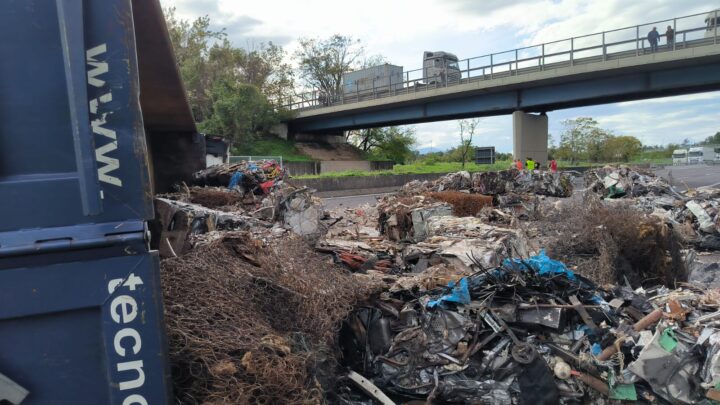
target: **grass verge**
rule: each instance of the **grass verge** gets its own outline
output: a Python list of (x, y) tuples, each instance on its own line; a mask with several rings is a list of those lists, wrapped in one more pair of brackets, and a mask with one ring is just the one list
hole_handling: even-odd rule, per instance
[(232, 155), (273, 156), (282, 156), (284, 161), (312, 161), (313, 159), (298, 150), (293, 142), (278, 138), (262, 138), (240, 147), (233, 148)]

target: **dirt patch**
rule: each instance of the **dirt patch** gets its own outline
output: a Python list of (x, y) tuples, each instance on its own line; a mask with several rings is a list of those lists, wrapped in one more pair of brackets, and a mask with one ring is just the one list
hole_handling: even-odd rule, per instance
[(240, 202), (241, 198), (240, 194), (233, 192), (229, 192), (225, 190), (209, 188), (193, 188), (190, 192), (190, 202), (210, 208), (217, 208), (236, 204)]
[(491, 207), (493, 204), (493, 197), (479, 194), (472, 194), (455, 191), (430, 192), (426, 195), (436, 200), (446, 202), (452, 205), (454, 214), (461, 217), (466, 216), (474, 216), (480, 212), (485, 207)]

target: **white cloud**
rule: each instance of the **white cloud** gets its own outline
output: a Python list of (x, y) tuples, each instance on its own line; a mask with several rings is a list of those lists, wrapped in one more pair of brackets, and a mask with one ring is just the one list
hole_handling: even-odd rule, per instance
[(675, 104), (691, 102), (706, 101), (720, 101), (720, 92), (708, 92), (706, 93), (701, 93), (676, 96), (633, 101), (616, 103), (617, 106), (626, 107), (651, 104), (661, 104), (670, 103)]

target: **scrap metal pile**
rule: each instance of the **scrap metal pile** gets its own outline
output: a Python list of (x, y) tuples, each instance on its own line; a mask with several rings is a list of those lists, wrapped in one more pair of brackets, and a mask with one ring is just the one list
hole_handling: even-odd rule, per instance
[(279, 177), (265, 193), (260, 176), (255, 183), (242, 183), (252, 167), (227, 165), (196, 175), (199, 184), (157, 199), (159, 218), (155, 238), (163, 256), (162, 271), (175, 388), (180, 403), (322, 403), (352, 405), (411, 403), (525, 404), (588, 403), (629, 400), (651, 403), (701, 403), (720, 398), (720, 292), (686, 283), (695, 251), (681, 228), (698, 236), (718, 234), (718, 190), (703, 190), (681, 193), (650, 174), (622, 168), (608, 168), (586, 175), (594, 181), (584, 196), (574, 195), (568, 175), (511, 170), (485, 174), (452, 173), (432, 183), (410, 182), (397, 195), (387, 196), (374, 205), (325, 212), (310, 190), (293, 187)]
[(626, 167), (615, 167), (610, 166), (603, 168), (586, 172), (585, 179), (589, 190), (610, 199), (615, 198), (632, 199), (635, 205), (646, 210), (664, 221), (679, 232), (687, 243), (691, 244), (700, 249), (715, 250), (720, 250), (720, 190), (712, 188), (699, 188), (680, 193), (674, 189), (667, 180), (656, 176), (652, 173)]
[(324, 213), (319, 200), (313, 196), (313, 189), (292, 187), (284, 178), (280, 168), (274, 161), (264, 162), (245, 162), (214, 166), (194, 174), (194, 186), (180, 185), (177, 192), (157, 196), (154, 203), (157, 221), (153, 224), (156, 235), (155, 244), (162, 257), (173, 257), (190, 250), (198, 236), (219, 231), (273, 229), (281, 234), (285, 228), (303, 236), (318, 236), (323, 230), (320, 220)]
[[(513, 404), (601, 403), (606, 399), (641, 401), (650, 403), (696, 403), (706, 398), (719, 398), (715, 388), (720, 380), (720, 332), (715, 328), (720, 317), (720, 294), (686, 286), (673, 291), (663, 287), (649, 290), (598, 286), (542, 254), (534, 257), (504, 261), (500, 267), (477, 272), (450, 282), (447, 287), (424, 291), (415, 284), (394, 291), (355, 311), (345, 322), (341, 338), (346, 364), (385, 394), (371, 396), (385, 404), (395, 403), (387, 395), (398, 401), (421, 399), (429, 403)], [(370, 404), (354, 390), (341, 390), (342, 404)]]
[(260, 161), (246, 161), (230, 164), (224, 164), (212, 166), (193, 175), (194, 184), (201, 186), (221, 186), (236, 190), (242, 195), (250, 193), (259, 194), (268, 194), (269, 191), (276, 183), (284, 178), (285, 173), (277, 162), (273, 160), (264, 160)]
[(501, 195), (510, 193), (533, 194), (557, 197), (568, 197), (572, 195), (573, 189), (570, 176), (566, 174), (537, 171), (520, 171), (516, 169), (511, 169), (494, 172), (478, 172), (471, 174), (465, 171), (448, 174), (435, 181), (413, 181), (406, 184), (401, 190), (401, 194), (413, 195), (433, 191), (456, 190), (466, 190), (476, 193), (488, 195)]

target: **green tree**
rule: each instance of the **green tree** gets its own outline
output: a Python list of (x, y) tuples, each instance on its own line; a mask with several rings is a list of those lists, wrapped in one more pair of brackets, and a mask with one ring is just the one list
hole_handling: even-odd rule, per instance
[(223, 81), (216, 83), (213, 93), (212, 112), (209, 118), (198, 125), (202, 131), (240, 142), (247, 142), (268, 131), (270, 127), (278, 123), (280, 119), (272, 106), (256, 86), (249, 84), (230, 81)]
[(580, 118), (566, 120), (561, 123), (565, 129), (561, 135), (560, 146), (558, 149), (558, 155), (570, 160), (572, 164), (587, 156), (589, 139), (597, 128), (597, 121), (589, 117), (578, 117)]
[(164, 11), (168, 28), (182, 78), (186, 88), (189, 103), (201, 130), (240, 141), (249, 140), (266, 131), (290, 112), (278, 108), (293, 92), (293, 72), (289, 64), (284, 62), (286, 55), (282, 48), (271, 43), (252, 45), (251, 49), (234, 47), (223, 30), (215, 31), (210, 28), (210, 19), (206, 16), (198, 18), (192, 22), (176, 18), (174, 7)]
[(414, 156), (413, 147), (416, 143), (414, 127), (397, 127), (393, 126), (391, 127), (377, 128), (349, 131), (347, 136), (348, 142), (354, 145), (363, 151), (367, 153), (370, 158), (382, 160), (391, 160), (397, 163), (404, 163)]
[(587, 142), (586, 151), (588, 160), (592, 162), (601, 162), (611, 160), (612, 153), (608, 151), (608, 143), (614, 138), (613, 134), (598, 127), (589, 128), (589, 134), (587, 138)]
[(413, 148), (416, 142), (414, 134), (414, 129), (408, 128), (390, 127), (388, 134), (384, 141), (373, 152), (373, 158), (393, 161), (397, 163), (403, 164), (416, 155)]
[(336, 98), (342, 93), (342, 75), (361, 66), (364, 50), (359, 40), (353, 39), (352, 37), (336, 34), (327, 39), (303, 38), (299, 39), (299, 48), (294, 55), (298, 66), (299, 75), (310, 88), (317, 88), (329, 97)]
[(618, 161), (627, 162), (641, 153), (643, 148), (640, 140), (632, 136), (614, 136), (607, 139), (606, 143), (604, 146), (606, 161), (611, 161), (613, 162)]
[(211, 81), (207, 73), (207, 65), (206, 61), (210, 51), (211, 45), (214, 41), (222, 40), (225, 35), (223, 31), (214, 31), (210, 29), (210, 20), (208, 16), (199, 17), (192, 22), (176, 18), (175, 7), (164, 10), (166, 22), (181, 76), (183, 80), (189, 102), (196, 121), (202, 121), (209, 116), (211, 108), (210, 93)]
[(469, 160), (472, 146), (473, 137), (480, 122), (480, 119), (474, 118), (476, 119), (467, 119), (459, 120), (458, 122), (460, 133), (460, 143), (459, 147), (460, 151), (461, 166), (464, 170), (466, 162)]
[(715, 135), (707, 137), (701, 144), (706, 145), (716, 145), (720, 144), (720, 131), (717, 131)]

